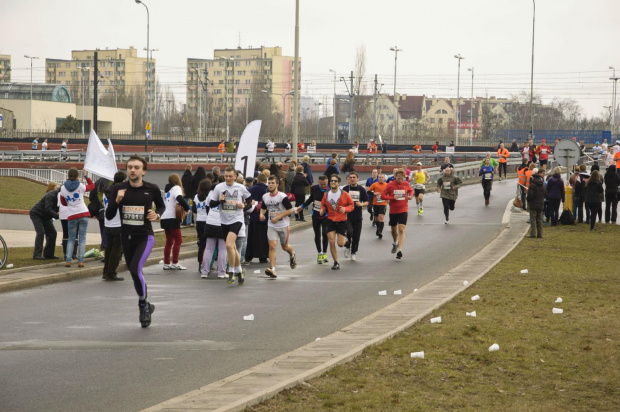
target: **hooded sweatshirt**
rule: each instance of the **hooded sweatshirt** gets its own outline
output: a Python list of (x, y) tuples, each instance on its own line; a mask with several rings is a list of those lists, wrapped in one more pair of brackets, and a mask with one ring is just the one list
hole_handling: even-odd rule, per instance
[(620, 175), (618, 175), (615, 165), (612, 165), (607, 168), (607, 170), (604, 176), (605, 190), (606, 195), (608, 196), (617, 194), (620, 183)]
[(462, 185), (462, 180), (452, 174), (449, 176), (445, 175), (438, 179), (437, 183), (437, 187), (441, 189), (440, 193), (440, 197), (450, 200), (456, 200), (458, 197), (458, 190)]
[(564, 199), (565, 193), (565, 186), (560, 174), (556, 173), (551, 176), (547, 182), (547, 198), (552, 199)]
[(90, 178), (86, 177), (87, 185), (82, 184), (77, 180), (67, 180), (63, 185), (60, 191), (61, 195), (61, 203), (63, 206), (67, 206), (67, 220), (75, 220), (84, 217), (90, 218), (90, 213), (84, 201), (84, 193), (92, 190), (96, 187)]
[(542, 178), (539, 174), (533, 174), (530, 179), (530, 183), (527, 194), (527, 203), (530, 210), (537, 211), (542, 211), (544, 207), (544, 203), (545, 191), (544, 182)]

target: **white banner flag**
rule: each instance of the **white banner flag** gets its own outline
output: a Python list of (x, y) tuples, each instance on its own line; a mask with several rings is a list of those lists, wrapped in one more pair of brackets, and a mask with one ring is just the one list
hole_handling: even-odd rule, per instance
[(240, 170), (245, 177), (253, 177), (254, 173), (257, 149), (258, 149), (258, 142), (262, 120), (254, 120), (248, 124), (242, 134), (238, 147), (235, 164), (235, 169)]
[(108, 138), (108, 149), (106, 149), (93, 129), (91, 128), (84, 166), (84, 170), (88, 171), (111, 180), (114, 180), (114, 174), (118, 171), (113, 148), (111, 141)]

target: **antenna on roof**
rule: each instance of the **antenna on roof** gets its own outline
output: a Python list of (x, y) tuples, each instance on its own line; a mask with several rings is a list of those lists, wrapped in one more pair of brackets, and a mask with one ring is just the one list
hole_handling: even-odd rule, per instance
[(239, 31), (238, 38), (238, 49), (241, 49), (241, 38), (240, 33)]

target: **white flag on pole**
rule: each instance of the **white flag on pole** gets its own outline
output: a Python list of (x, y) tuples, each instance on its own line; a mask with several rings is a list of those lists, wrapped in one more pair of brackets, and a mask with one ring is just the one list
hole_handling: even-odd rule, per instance
[(110, 180), (114, 180), (114, 174), (118, 171), (113, 148), (111, 141), (108, 138), (108, 149), (106, 149), (94, 130), (91, 129), (84, 166), (84, 169), (95, 174), (106, 178)]
[(242, 134), (238, 147), (235, 164), (235, 169), (240, 170), (245, 177), (253, 177), (254, 173), (257, 149), (258, 149), (258, 142), (262, 120), (254, 120), (248, 124)]

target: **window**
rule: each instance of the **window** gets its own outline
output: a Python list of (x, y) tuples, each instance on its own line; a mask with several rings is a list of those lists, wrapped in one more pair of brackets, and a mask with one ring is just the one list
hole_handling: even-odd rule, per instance
[(245, 62), (246, 67), (251, 66), (251, 61), (249, 60)]
[(224, 66), (224, 62), (220, 61), (219, 63), (219, 67), (223, 67)]
[(220, 105), (223, 104), (223, 100), (225, 100), (223, 98), (219, 98), (218, 101), (218, 102)]
[(258, 73), (258, 70), (252, 70), (251, 73), (252, 76), (258, 75), (259, 71)]
[(237, 70), (237, 75), (242, 76), (244, 76), (246, 74), (245, 70), (239, 70), (238, 72)]
[(239, 66), (242, 64), (240, 63), (242, 62), (238, 61), (233, 62), (235, 63), (235, 66)]
[(71, 66), (71, 63), (65, 63), (65, 67), (68, 68), (72, 67)]
[(434, 124), (435, 122), (435, 118), (431, 118), (430, 121), (431, 124)]
[(224, 84), (224, 80), (220, 80), (219, 79), (218, 84)]
[(251, 84), (251, 80), (250, 79), (246, 79), (245, 82), (245, 84)]
[(236, 79), (238, 80), (235, 80), (235, 84), (240, 84), (240, 80)]
[(439, 120), (439, 124), (443, 124), (443, 120), (445, 119), (442, 118), (437, 119)]
[(65, 85), (70, 86), (71, 85), (71, 81), (65, 81)]

